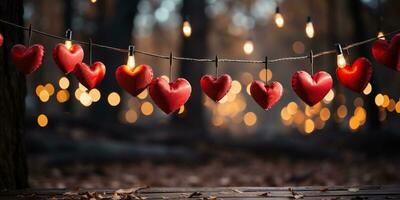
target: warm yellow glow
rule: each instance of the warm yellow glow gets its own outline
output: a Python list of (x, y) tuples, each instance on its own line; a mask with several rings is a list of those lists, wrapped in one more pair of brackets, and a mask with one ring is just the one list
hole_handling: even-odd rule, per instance
[(328, 104), (329, 103), (334, 99), (335, 95), (334, 91), (331, 89), (324, 98), (323, 101), (323, 102)]
[(252, 126), (256, 123), (257, 119), (257, 116), (252, 112), (247, 112), (244, 116), (243, 121), (244, 119), (244, 123), (247, 125), (245, 126)]
[(96, 3), (98, 1), (96, 0), (91, 0), (91, 3)]
[(108, 103), (112, 106), (117, 106), (120, 102), (121, 98), (120, 100), (120, 96), (119, 94), (115, 92), (111, 92), (108, 96), (107, 101), (108, 99)]
[(76, 89), (74, 94), (76, 99), (79, 100), (81, 95), (84, 91), (83, 91), (78, 88)]
[(400, 101), (398, 101), (395, 106), (395, 109), (397, 113), (400, 113)]
[(355, 117), (351, 117), (349, 121), (349, 126), (351, 130), (355, 130), (359, 128), (360, 124), (359, 120)]
[(241, 85), (239, 81), (235, 80), (233, 80), (231, 86), (230, 92), (234, 94), (236, 94), (240, 93), (241, 89)]
[(353, 102), (354, 106), (359, 107), (359, 106), (363, 106), (364, 104), (364, 102), (362, 98), (361, 97), (357, 97)]
[(44, 89), (40, 91), (39, 96), (40, 101), (45, 102), (47, 102), (49, 100), (50, 96), (47, 90)]
[(294, 115), (294, 123), (298, 125), (300, 125), (304, 122), (305, 118), (305, 116), (303, 112), (299, 111)]
[(304, 128), (305, 133), (309, 134), (313, 132), (315, 128), (315, 125), (313, 121), (314, 120), (308, 119), (305, 121)]
[(359, 106), (357, 107), (356, 108), (354, 112), (354, 117), (359, 120), (358, 121), (362, 122), (360, 121), (365, 121), (366, 117), (366, 113), (367, 114), (365, 109), (363, 107)]
[(140, 99), (144, 99), (148, 96), (148, 92), (149, 91), (145, 90), (144, 91), (140, 93), (137, 97)]
[(192, 33), (192, 29), (190, 24), (189, 21), (184, 21), (183, 23), (182, 30), (185, 37), (190, 37)]
[(135, 59), (134, 55), (130, 55), (132, 56), (128, 56), (127, 63), (128, 68), (129, 68), (132, 72), (135, 67)]
[(249, 95), (251, 95), (250, 89), (251, 85), (251, 83), (249, 83), (246, 87), (246, 93)]
[(278, 28), (282, 28), (284, 25), (284, 19), (281, 13), (277, 12), (279, 13), (275, 13), (275, 22)]
[(387, 109), (389, 112), (393, 112), (395, 109), (396, 102), (392, 99), (390, 99), (389, 104), (387, 107)]
[(44, 127), (47, 126), (48, 122), (48, 119), (46, 115), (44, 114), (40, 114), (37, 118), (37, 122), (40, 127)]
[(311, 22), (307, 22), (305, 30), (306, 34), (308, 37), (309, 38), (313, 38), (315, 33), (313, 23)]
[(45, 86), (45, 88), (49, 94), (50, 96), (54, 94), (55, 90), (54, 86), (50, 83), (47, 83)]
[(170, 82), (170, 80), (168, 76), (164, 75), (163, 75), (160, 77), (168, 82)]
[(80, 103), (84, 106), (87, 107), (89, 107), (92, 103), (93, 101), (90, 95), (86, 92), (82, 92), (79, 98)]
[(382, 106), (384, 101), (384, 99), (383, 95), (379, 93), (379, 94), (376, 95), (375, 100), (375, 104), (378, 106)]
[(383, 36), (385, 36), (383, 32), (381, 31), (379, 31), (377, 37), (382, 40), (385, 40), (385, 37)]
[(224, 118), (219, 116), (215, 117), (213, 117), (212, 122), (213, 125), (216, 126), (221, 126), (223, 124), (224, 120)]
[(101, 94), (99, 90), (95, 88), (93, 90), (92, 88), (89, 92), (89, 96), (90, 95), (93, 102), (98, 102), (100, 100), (101, 96)]
[(178, 113), (179, 114), (180, 114), (184, 113), (185, 109), (185, 107), (186, 106), (182, 105), (179, 110)]
[(147, 116), (152, 114), (154, 109), (152, 104), (151, 103), (146, 101), (147, 102), (144, 102), (141, 106), (141, 112), (145, 115)]
[(288, 112), (287, 107), (284, 107), (281, 111), (281, 118), (284, 120), (288, 120), (292, 117), (291, 116)]
[(35, 90), (36, 95), (39, 96), (40, 96), (40, 92), (45, 89), (43, 85), (38, 85)]
[(267, 81), (270, 81), (271, 80), (273, 75), (271, 70), (270, 69), (264, 70), (266, 69), (262, 69), (261, 71), (260, 69), (259, 76), (260, 80), (265, 81), (266, 81), (265, 76), (266, 78), (265, 74), (266, 75), (265, 73), (267, 72)]
[(137, 121), (138, 117), (138, 116), (135, 110), (129, 109), (131, 110), (128, 110), (125, 114), (125, 120), (129, 123), (135, 123)]
[(388, 108), (389, 102), (390, 100), (388, 95), (384, 95), (383, 98), (384, 100), (382, 104), (382, 107), (386, 108), (387, 106)]
[(82, 91), (87, 91), (88, 90), (85, 86), (80, 83), (78, 83), (78, 88)]
[(59, 103), (63, 103), (69, 100), (70, 96), (69, 92), (67, 91), (69, 90), (61, 90), (57, 92), (56, 98)]
[(322, 108), (320, 112), (320, 118), (322, 121), (326, 121), (329, 120), (330, 116), (330, 111), (329, 109), (325, 107), (326, 108)]
[(344, 68), (347, 64), (345, 58), (343, 54), (338, 54), (337, 57), (337, 66), (340, 68)]
[(243, 46), (243, 50), (246, 55), (248, 55), (252, 54), (252, 53), (254, 50), (254, 45), (252, 41), (251, 40), (247, 40), (244, 44)]
[(253, 79), (253, 75), (251, 73), (247, 72), (243, 72), (242, 74), (241, 72), (240, 78), (240, 82), (241, 80), (242, 84), (249, 84), (251, 83)]
[(70, 85), (70, 80), (69, 82), (68, 78), (64, 77), (61, 77), (59, 81), (59, 87), (62, 89), (67, 89)]
[(366, 95), (369, 95), (372, 91), (372, 85), (369, 83), (368, 83), (364, 90), (363, 89), (363, 93)]
[(66, 40), (65, 43), (65, 47), (69, 50), (73, 49), (72, 48), (72, 41), (68, 40)]
[(298, 109), (298, 105), (294, 102), (290, 102), (287, 106), (287, 110), (288, 114), (293, 115), (297, 113)]
[(348, 112), (347, 109), (348, 108), (344, 105), (340, 105), (338, 109), (337, 110), (337, 116), (340, 118), (345, 118)]

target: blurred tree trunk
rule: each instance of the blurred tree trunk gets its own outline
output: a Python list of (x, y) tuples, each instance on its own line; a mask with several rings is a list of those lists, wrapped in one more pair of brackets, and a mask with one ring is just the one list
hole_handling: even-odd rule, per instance
[[(352, 17), (354, 30), (354, 41), (359, 41), (367, 39), (366, 33), (367, 33), (365, 24), (362, 18), (363, 8), (361, 0), (353, 0), (351, 1), (347, 1), (348, 7), (348, 11)], [(375, 74), (373, 73), (372, 77), (370, 82), (373, 87), (372, 92), (368, 95), (363, 97), (366, 102), (366, 107), (368, 116), (367, 119), (368, 128), (375, 130), (379, 129), (381, 124), (379, 120), (379, 111), (377, 106), (375, 105), (374, 98), (377, 94), (377, 91), (380, 91), (378, 86), (375, 80)], [(369, 46), (364, 45), (355, 49), (355, 51), (358, 51), (358, 55), (368, 57), (370, 57), (370, 51)]]
[[(189, 127), (196, 132), (205, 132), (204, 107), (202, 104), (202, 91), (200, 87), (200, 79), (206, 71), (207, 63), (194, 62), (188, 61), (180, 61), (180, 76), (188, 80), (192, 87), (192, 93), (190, 98), (185, 105), (185, 113), (174, 118), (173, 122), (177, 126), (182, 126)], [(189, 38), (185, 38), (184, 37), (180, 56), (187, 57), (203, 58), (207, 56), (207, 33), (208, 35), (207, 17), (205, 13), (206, 4), (205, 0), (198, 0), (194, 1), (188, 0), (184, 0), (181, 12), (181, 15), (184, 20), (188, 16), (192, 29), (192, 34)]]
[[(104, 44), (114, 46), (120, 48), (128, 48), (128, 45), (133, 44), (132, 34), (134, 26), (134, 18), (137, 12), (137, 5), (140, 0), (119, 0), (117, 1), (98, 1), (98, 9), (100, 14), (97, 19), (98, 35), (95, 35), (94, 42), (100, 41)], [(95, 48), (93, 50), (93, 61), (99, 59), (106, 65), (107, 73), (99, 87), (100, 92), (101, 91), (103, 100), (96, 103), (92, 106), (91, 115), (94, 119), (99, 119), (110, 122), (117, 122), (119, 118), (119, 109), (111, 108), (107, 101), (107, 96), (112, 92), (117, 92), (122, 96), (121, 89), (118, 85), (115, 79), (115, 71), (119, 65), (126, 64), (127, 54), (126, 54), (105, 49)], [(113, 113), (110, 109), (114, 109)], [(120, 108), (122, 104), (117, 107)]]
[[(24, 113), (25, 107), (24, 103), (26, 92), (26, 85), (25, 76), (16, 70), (10, 59), (10, 50), (13, 45), (17, 43), (23, 43), (23, 32), (19, 30), (6, 25), (0, 24), (0, 30), (4, 37), (4, 42), (3, 47), (0, 47), (0, 114), (1, 118), (0, 123), (0, 190), (9, 189), (24, 188), (28, 186), (27, 179), (27, 170), (26, 155), (24, 142)], [(0, 18), (9, 21), (22, 25), (23, 23), (23, 4), (22, 0), (2, 0), (0, 3)]]

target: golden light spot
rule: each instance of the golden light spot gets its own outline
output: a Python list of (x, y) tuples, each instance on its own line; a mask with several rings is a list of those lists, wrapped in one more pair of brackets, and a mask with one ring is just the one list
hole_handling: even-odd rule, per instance
[(292, 115), (296, 114), (296, 113), (298, 110), (298, 105), (294, 102), (290, 102), (287, 106), (287, 110), (288, 114)]
[(305, 121), (304, 128), (305, 133), (309, 134), (313, 132), (315, 128), (315, 125), (313, 121), (314, 120), (308, 119)]
[(79, 100), (81, 95), (84, 91), (82, 91), (82, 90), (78, 88), (76, 89), (74, 94), (76, 99)]
[(135, 110), (129, 109), (131, 110), (128, 110), (125, 114), (125, 118), (128, 123), (135, 123), (137, 121), (138, 117), (138, 116)]
[(325, 107), (326, 108), (322, 108), (320, 112), (320, 118), (322, 121), (326, 121), (329, 120), (330, 116), (330, 111), (329, 109)]
[(348, 108), (344, 105), (340, 105), (337, 110), (337, 116), (340, 118), (345, 118), (348, 112), (347, 109)]
[(351, 130), (355, 130), (359, 128), (360, 124), (357, 118), (355, 117), (351, 117), (349, 121), (349, 126)]
[(300, 111), (301, 112), (297, 112), (294, 116), (294, 123), (298, 125), (304, 124), (303, 123), (305, 119), (305, 115)]
[(305, 47), (303, 42), (299, 41), (295, 41), (292, 46), (292, 48), (294, 52), (294, 53), (299, 54), (303, 54), (305, 50)]
[(120, 102), (121, 98), (120, 100), (120, 96), (119, 94), (115, 92), (111, 92), (108, 96), (107, 101), (108, 99), (108, 103), (112, 106), (117, 106)]
[(317, 118), (315, 122), (315, 128), (319, 130), (323, 129), (325, 125), (325, 121), (321, 120), (322, 119)]
[(144, 102), (141, 106), (141, 110), (143, 114), (147, 116), (152, 114), (154, 109), (152, 104), (151, 103), (146, 101), (147, 102)]
[(221, 126), (222, 125), (224, 121), (223, 117), (222, 117), (216, 116), (218, 117), (213, 117), (212, 122), (213, 125), (216, 126)]
[(375, 100), (375, 104), (378, 106), (382, 106), (384, 102), (384, 98), (382, 94), (381, 95), (380, 93), (376, 95)]
[(363, 92), (365, 95), (369, 95), (372, 91), (372, 86), (369, 82), (365, 88), (364, 88)]
[(243, 45), (243, 50), (246, 55), (250, 55), (254, 50), (254, 45), (252, 41), (251, 40), (247, 40)]
[(98, 1), (96, 0), (91, 0), (91, 3), (96, 3)]
[(291, 117), (292, 116), (288, 113), (287, 108), (288, 107), (283, 107), (281, 111), (281, 118), (284, 120), (289, 120)]
[(37, 122), (40, 127), (44, 127), (47, 126), (48, 122), (48, 119), (46, 115), (44, 114), (40, 114), (37, 118)]
[(137, 97), (140, 99), (145, 99), (148, 95), (148, 90), (147, 89), (145, 90), (138, 95)]
[(267, 80), (270, 81), (272, 78), (273, 74), (271, 70), (269, 69), (266, 71), (265, 69), (261, 69), (263, 70), (260, 70), (259, 75), (259, 79), (263, 81), (266, 81), (266, 76), (265, 76), (266, 74), (264, 73), (268, 72)]
[(87, 91), (88, 90), (85, 86), (80, 83), (78, 83), (78, 88), (83, 91)]
[(93, 102), (91, 96), (86, 92), (82, 92), (79, 98), (79, 100), (82, 105), (86, 107), (89, 107), (92, 103)]
[(239, 81), (235, 80), (233, 80), (232, 83), (230, 91), (231, 92), (234, 94), (236, 94), (240, 93), (241, 89), (241, 85)]
[(290, 120), (282, 120), (284, 119), (281, 120), (284, 125), (286, 126), (290, 126), (293, 122), (294, 121), (293, 118), (288, 119)]
[(64, 77), (61, 77), (59, 80), (59, 87), (62, 89), (67, 89), (70, 85), (70, 80), (69, 82), (68, 78)]
[(244, 119), (244, 123), (248, 126), (253, 126), (255, 124), (257, 120), (257, 116), (252, 112), (247, 112), (244, 116), (243, 121)]
[(389, 100), (389, 106), (388, 104), (387, 108), (389, 112), (393, 112), (395, 109), (396, 102), (392, 99)]
[(248, 85), (247, 84), (251, 83), (253, 79), (253, 75), (251, 73), (247, 72), (243, 72), (240, 77), (240, 82), (241, 80), (242, 84)]
[(180, 114), (184, 113), (185, 109), (185, 107), (186, 106), (182, 105), (179, 110), (178, 113), (179, 114)]
[(67, 91), (69, 90), (61, 90), (57, 92), (56, 98), (58, 102), (63, 103), (69, 100), (70, 96), (69, 92)]
[(389, 104), (389, 102), (390, 100), (388, 95), (384, 95), (383, 97), (384, 101), (383, 102), (382, 107), (386, 108)]
[(331, 89), (324, 98), (323, 101), (323, 102), (328, 104), (329, 103), (334, 99), (335, 95), (334, 91)]
[(40, 92), (45, 89), (43, 85), (38, 85), (35, 90), (36, 95), (39, 97), (40, 96)]
[(101, 96), (101, 94), (99, 90), (95, 88), (93, 90), (92, 88), (89, 92), (89, 96), (90, 95), (93, 102), (98, 102), (100, 100)]
[(395, 106), (395, 109), (397, 113), (400, 113), (400, 101), (398, 101)]
[(45, 102), (49, 101), (50, 96), (47, 90), (44, 89), (40, 91), (39, 96), (40, 101)]
[(356, 107), (359, 106), (363, 106), (364, 103), (362, 98), (361, 97), (357, 97), (357, 99), (356, 97), (353, 103), (355, 107), (356, 105)]
[(250, 89), (251, 85), (251, 83), (249, 83), (246, 87), (246, 91), (248, 95), (251, 95)]
[(366, 114), (367, 114), (365, 109), (364, 108), (359, 106), (358, 108), (357, 106), (354, 112), (354, 117), (360, 122), (365, 122), (366, 118)]
[(227, 102), (228, 100), (228, 95), (226, 95), (219, 101), (217, 102), (221, 104), (222, 104)]
[(45, 88), (47, 91), (49, 95), (49, 96), (53, 95), (55, 91), (54, 87), (51, 83), (47, 83), (45, 86)]

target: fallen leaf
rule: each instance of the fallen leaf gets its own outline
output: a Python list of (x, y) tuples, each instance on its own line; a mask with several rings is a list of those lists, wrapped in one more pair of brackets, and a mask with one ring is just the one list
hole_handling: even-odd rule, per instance
[(192, 198), (197, 197), (203, 195), (199, 192), (194, 192), (190, 195), (189, 196), (188, 198)]
[(292, 197), (295, 199), (300, 199), (304, 197), (304, 195), (302, 194), (296, 194)]
[(233, 189), (231, 190), (237, 193), (243, 193), (243, 192), (237, 189)]

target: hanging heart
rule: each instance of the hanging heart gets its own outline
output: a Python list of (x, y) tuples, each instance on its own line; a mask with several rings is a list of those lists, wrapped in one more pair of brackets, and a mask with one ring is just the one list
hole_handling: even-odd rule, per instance
[(223, 98), (229, 91), (231, 87), (232, 80), (230, 76), (228, 74), (224, 74), (215, 79), (213, 76), (209, 75), (205, 75), (201, 78), (200, 83), (201, 88), (205, 94), (216, 102), (217, 102)]
[(70, 73), (70, 72), (74, 71), (75, 66), (79, 63), (82, 63), (84, 56), (84, 52), (82, 48), (79, 44), (73, 44), (69, 50), (65, 45), (65, 44), (60, 43), (56, 45), (56, 46), (53, 50), (53, 56), (54, 60), (60, 69), (66, 74)]
[(11, 57), (17, 69), (18, 69), (25, 74), (29, 74), (33, 72), (39, 68), (42, 63), (42, 62), (44, 55), (44, 48), (42, 45), (36, 44), (28, 48), (21, 44), (17, 44), (12, 47), (11, 52)]
[(132, 95), (135, 96), (139, 95), (140, 93), (146, 89), (151, 82), (153, 78), (153, 72), (151, 67), (147, 65), (139, 65), (132, 70), (131, 71), (127, 65), (122, 65), (116, 69), (116, 79), (119, 85), (126, 91)]
[(375, 59), (380, 63), (390, 68), (395, 70), (400, 71), (400, 34), (397, 34), (391, 39), (390, 44), (387, 40), (383, 40), (379, 39), (374, 42), (372, 46), (372, 54)]
[(342, 68), (338, 67), (336, 70), (336, 74), (339, 81), (342, 85), (356, 92), (362, 92), (367, 85), (371, 78), (373, 70), (371, 62), (366, 58), (365, 57), (361, 57), (356, 60), (350, 67), (350, 65), (346, 65), (346, 66)]
[(280, 83), (275, 81), (268, 85), (260, 81), (253, 81), (251, 84), (250, 89), (250, 93), (254, 100), (264, 109), (268, 110), (272, 108), (280, 99), (283, 93), (283, 88), (281, 84)]
[(329, 92), (332, 87), (333, 83), (332, 77), (327, 72), (321, 71), (311, 76), (305, 71), (297, 71), (292, 77), (292, 87), (295, 92), (304, 102), (310, 106), (312, 106), (316, 104), (323, 99), (328, 92)]
[(0, 47), (3, 45), (4, 39), (2, 34), (0, 32)]
[(73, 72), (81, 84), (83, 84), (86, 88), (91, 89), (95, 88), (103, 79), (105, 75), (106, 71), (105, 65), (101, 62), (97, 61), (98, 62), (95, 62), (90, 66), (84, 63), (78, 63), (75, 68)]
[(151, 97), (157, 106), (167, 114), (175, 111), (185, 104), (189, 98), (191, 94), (191, 86), (189, 82), (185, 79), (179, 78), (172, 82), (168, 83), (165, 79), (159, 77), (154, 79), (151, 83), (149, 87), (149, 93)]

